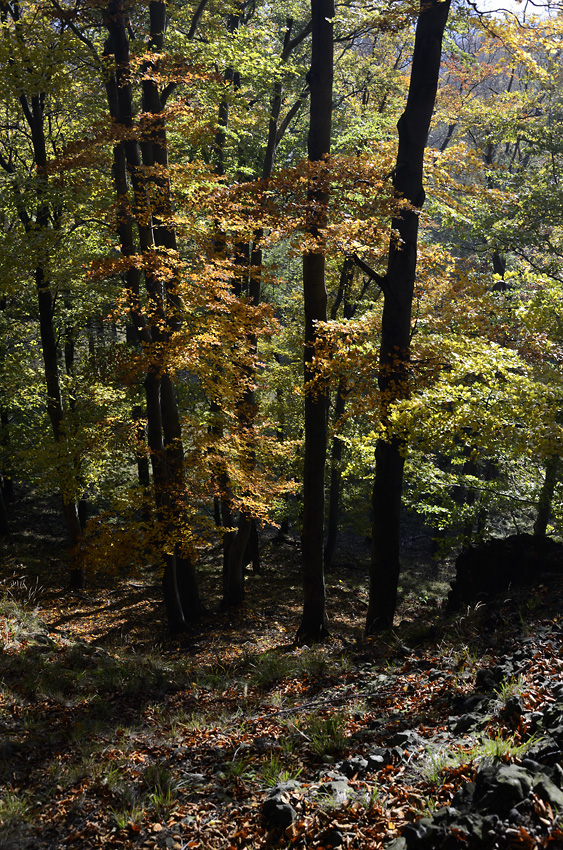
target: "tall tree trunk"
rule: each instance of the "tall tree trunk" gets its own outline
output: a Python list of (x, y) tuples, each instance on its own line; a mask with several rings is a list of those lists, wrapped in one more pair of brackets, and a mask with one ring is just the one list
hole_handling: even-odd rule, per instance
[[(245, 510), (240, 512), (236, 532), (225, 533), (223, 576), (223, 606), (228, 607), (240, 604), (244, 598), (244, 567), (252, 560), (254, 573), (260, 573), (257, 521)], [(301, 96), (291, 109), (280, 126), (279, 122), (282, 100), (282, 83), (276, 80), (273, 87), (267, 140), (262, 169), (262, 179), (267, 182), (272, 173), (277, 146), (291, 120), (297, 113), (305, 98)], [(248, 268), (247, 294), (254, 307), (260, 304), (263, 256), (260, 245), (263, 237), (263, 229), (256, 229), (252, 245), (243, 246), (243, 254)], [(257, 410), (256, 396), (253, 390), (248, 390), (238, 406), (239, 423), (253, 441), (252, 431)], [(286, 30), (282, 52), (282, 61), (286, 60), (292, 51), (306, 36), (310, 30), (310, 24), (292, 40), (293, 19), (287, 18)], [(254, 355), (257, 350), (257, 339), (252, 333), (248, 338), (249, 349)], [(216, 137), (216, 143), (224, 146), (225, 134)], [(228, 118), (228, 111), (220, 112), (220, 123)], [(251, 466), (255, 465), (255, 452), (250, 448)], [(248, 383), (252, 383), (252, 375), (247, 373)], [(231, 524), (234, 519), (229, 515)]]
[[(54, 325), (54, 301), (50, 282), (45, 273), (45, 265), (40, 259), (35, 268), (35, 276), (45, 380), (47, 395), (47, 410), (55, 442), (60, 449), (60, 487), (67, 533), (73, 552), (71, 563), (70, 584), (73, 589), (80, 589), (85, 584), (79, 543), (81, 536), (81, 528), (76, 495), (75, 464), (69, 452), (63, 425), (64, 411), (60, 383), (57, 336)], [(47, 161), (44, 119), (44, 95), (37, 93), (28, 98), (24, 93), (19, 98), (22, 110), (30, 130), (35, 163), (38, 172), (37, 183), (37, 207), (34, 220), (24, 208), (18, 205), (19, 215), (26, 232), (35, 238), (38, 231), (47, 231), (50, 226), (50, 210), (45, 198), (47, 187), (46, 167)]]
[[(167, 98), (174, 86), (169, 86), (161, 93), (153, 76), (147, 72), (156, 69), (156, 63), (151, 60), (147, 65), (145, 78), (143, 82), (143, 106), (146, 116), (150, 114), (143, 150), (144, 164), (158, 168), (154, 181), (156, 189), (152, 203), (153, 228), (155, 245), (167, 249), (169, 257), (177, 255), (177, 244), (176, 233), (172, 218), (173, 212), (169, 171), (168, 147), (165, 118), (163, 112)], [(170, 375), (164, 371), (161, 380), (161, 406), (165, 455), (171, 484), (174, 494), (174, 519), (180, 527), (186, 514), (185, 467), (180, 418), (174, 385)], [(187, 552), (176, 548), (176, 581), (184, 615), (187, 621), (195, 621), (201, 614), (201, 605), (194, 561)], [(173, 273), (166, 275), (164, 287), (166, 322), (165, 337), (181, 326), (181, 308), (178, 291), (179, 279), (179, 268), (172, 268)], [(167, 23), (166, 3), (161, 0), (151, 0), (149, 5), (150, 19), (150, 36), (149, 47), (157, 56), (162, 51)]]
[(534, 535), (541, 537), (546, 536), (547, 528), (551, 513), (551, 509), (555, 488), (557, 483), (559, 464), (559, 458), (556, 454), (547, 458), (545, 465), (545, 475), (538, 503), (537, 514), (534, 526)]
[[(343, 441), (336, 433), (332, 440), (330, 464), (330, 478), (327, 520), (327, 539), (324, 551), (324, 561), (326, 570), (330, 569), (333, 561), (338, 535), (340, 499), (342, 475), (341, 467), (343, 448)], [(341, 377), (337, 387), (334, 410), (334, 427), (337, 429), (345, 411), (346, 380)]]
[[(335, 433), (332, 440), (330, 468), (329, 502), (327, 516), (327, 539), (324, 551), (324, 561), (326, 569), (330, 568), (334, 555), (338, 534), (340, 498), (342, 476), (341, 465), (344, 444), (341, 438)], [(346, 256), (341, 270), (338, 293), (331, 311), (331, 319), (336, 320), (340, 303), (344, 301), (343, 316), (345, 320), (353, 317), (355, 309), (350, 300), (350, 291), (354, 276), (354, 259)], [(338, 383), (334, 405), (333, 423), (335, 431), (337, 431), (345, 411), (346, 403), (346, 380), (343, 376)]]
[(305, 416), (305, 450), (303, 483), (302, 556), (302, 572), (304, 600), (302, 619), (297, 634), (297, 641), (302, 644), (322, 640), (328, 635), (323, 557), (324, 519), (324, 485), (327, 433), (327, 388), (319, 383), (313, 357), (317, 336), (317, 323), (327, 320), (327, 297), (325, 279), (325, 256), (322, 244), (322, 230), (327, 224), (329, 188), (328, 165), (322, 165), (330, 153), (333, 74), (333, 27), (334, 7), (333, 0), (311, 0), (312, 20), (312, 44), (311, 65), (308, 77), (310, 88), (310, 118), (308, 138), (308, 158), (317, 170), (311, 181), (308, 196), (310, 207), (307, 225), (309, 234), (321, 242), (315, 251), (308, 251), (303, 256), (303, 279), (305, 322), (304, 357)]
[(4, 496), (3, 479), (0, 473), (0, 536), (9, 536), (10, 532), (10, 526), (6, 504)]
[[(384, 283), (384, 302), (379, 363), (379, 386), (382, 400), (384, 423), (392, 405), (408, 395), (408, 372), (410, 352), (411, 316), (417, 257), (419, 213), (425, 198), (423, 186), (423, 159), (436, 96), (441, 60), (442, 39), (448, 16), (451, 0), (421, 0), (417, 24), (409, 90), (405, 111), (398, 122), (399, 144), (393, 182), (396, 198), (407, 200), (413, 207), (393, 219), (387, 271)], [(376, 451), (376, 472), (372, 496), (373, 532), (369, 603), (366, 625), (367, 634), (392, 626), (396, 605), (399, 574), (400, 522), (405, 445), (393, 437), (378, 440)]]
[[(159, 353), (153, 355), (145, 380), (149, 445), (152, 465), (156, 507), (164, 527), (165, 537), (175, 541), (185, 508), (184, 466), (180, 423), (173, 385), (161, 362)], [(158, 178), (167, 185), (157, 187), (157, 208), (155, 217), (144, 172), (139, 144), (133, 136), (116, 146), (114, 153), (114, 172), (117, 158), (124, 157), (116, 187), (118, 195), (126, 209), (127, 182), (124, 163), (129, 174), (133, 191), (135, 215), (141, 253), (147, 255), (154, 252), (157, 232), (162, 246), (175, 248), (175, 238), (168, 213), (170, 207), (166, 170)], [(173, 542), (171, 550), (164, 541), (165, 559), (163, 588), (170, 632), (177, 632), (184, 628), (186, 620), (198, 618), (201, 609), (194, 567), (189, 558), (181, 554), (178, 542)], [(122, 0), (115, 0), (109, 4), (106, 19), (109, 38), (106, 50), (112, 50), (116, 63), (115, 90), (110, 79), (108, 86), (110, 110), (118, 122), (128, 128), (132, 127), (133, 113), (127, 16)], [(171, 314), (175, 311), (176, 298), (175, 283), (166, 291), (153, 269), (146, 268), (145, 283), (149, 304), (149, 319), (145, 320), (139, 309), (138, 280), (132, 273), (130, 295), (134, 317), (143, 343), (149, 352), (156, 344), (160, 348), (169, 336)], [(167, 150), (162, 105), (152, 86), (148, 84), (144, 91), (145, 104), (156, 111), (148, 123), (153, 136), (145, 152), (151, 162), (167, 167)], [(151, 48), (159, 49), (165, 26), (165, 5), (160, 2), (152, 2), (150, 6), (151, 24)], [(134, 252), (130, 216), (120, 224), (122, 252), (127, 255)], [(169, 303), (175, 305), (171, 311), (166, 309)]]

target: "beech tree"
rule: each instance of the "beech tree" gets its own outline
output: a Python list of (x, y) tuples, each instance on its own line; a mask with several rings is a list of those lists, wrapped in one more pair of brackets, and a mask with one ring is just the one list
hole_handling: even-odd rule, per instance
[[(538, 507), (535, 531), (544, 535), (560, 511), (557, 483), (561, 451), (559, 364), (561, 252), (559, 112), (560, 19), (520, 28), (500, 18), (476, 25), (445, 0), (423, 0), (416, 16), (407, 3), (373, 11), (346, 6), (337, 21), (338, 62), (333, 62), (335, 8), (326, 0), (293, 3), (288, 17), (264, 3), (127, 4), (122, 0), (82, 8), (25, 0), (2, 3), (1, 74), (5, 115), (0, 124), (1, 250), (0, 471), (18, 481), (58, 480), (69, 534), (85, 564), (138, 560), (163, 567), (168, 624), (176, 632), (201, 612), (195, 569), (197, 552), (221, 535), (226, 556), (216, 575), (226, 606), (244, 598), (244, 551), (255, 519), (286, 518), (281, 493), (304, 486), (290, 508), (302, 517), (303, 612), (296, 639), (305, 644), (328, 636), (324, 570), (334, 551), (342, 455), (362, 488), (372, 483), (373, 545), (367, 633), (391, 625), (397, 597), (401, 500), (425, 516), (486, 531), (486, 510), (500, 510), (512, 496)], [(336, 386), (330, 505), (325, 509), (329, 376)], [(79, 498), (86, 492), (93, 506), (84, 533), (77, 521)], [(447, 65), (440, 71), (441, 44), (449, 21)], [(215, 527), (212, 498), (222, 498), (224, 513)], [(0, 531), (7, 532), (6, 507), (0, 500)], [(428, 142), (437, 89), (441, 92), (432, 133)], [(325, 513), (330, 521), (325, 556)], [(368, 519), (359, 498), (354, 510)]]
[(314, 354), (318, 323), (327, 320), (327, 299), (325, 277), (325, 261), (322, 230), (326, 224), (329, 188), (329, 162), (331, 133), (333, 66), (333, 26), (334, 8), (332, 0), (311, 0), (312, 24), (311, 65), (308, 77), (310, 92), (310, 120), (308, 138), (308, 155), (312, 168), (308, 195), (309, 209), (307, 227), (313, 245), (303, 254), (303, 282), (305, 321), (304, 360), (305, 410), (305, 450), (303, 480), (303, 514), (301, 538), (304, 600), (302, 621), (297, 634), (297, 640), (302, 643), (319, 640), (327, 636), (323, 558), (324, 526), (324, 484), (327, 432), (327, 391), (314, 382), (315, 376)]
[[(408, 369), (411, 335), (411, 316), (417, 257), (419, 213), (424, 203), (423, 172), (424, 155), (437, 92), (441, 62), (442, 40), (450, 8), (450, 0), (422, 0), (417, 23), (407, 104), (398, 124), (399, 145), (393, 180), (395, 195), (409, 205), (393, 222), (387, 270), (382, 285), (384, 297), (379, 360), (379, 389), (382, 397), (383, 423), (391, 406), (408, 393), (409, 380)], [(377, 442), (375, 478), (372, 499), (373, 522), (369, 604), (366, 623), (367, 634), (392, 626), (396, 605), (399, 573), (400, 520), (405, 446), (395, 437), (383, 437)]]
[[(60, 276), (55, 260), (65, 233), (71, 244), (73, 231), (80, 229), (79, 215), (73, 216), (72, 204), (62, 182), (51, 176), (48, 168), (50, 151), (60, 149), (66, 131), (70, 131), (70, 121), (60, 120), (62, 99), (72, 91), (71, 73), (77, 57), (68, 56), (68, 32), (63, 22), (56, 17), (52, 20), (42, 13), (36, 16), (25, 4), (3, 2), (0, 6), (2, 26), (2, 84), (5, 91), (6, 121), (0, 154), (0, 166), (4, 173), (4, 212), (11, 237), (20, 243), (25, 257), (31, 259), (30, 273), (34, 280), (43, 367), (46, 407), (55, 444), (56, 470), (68, 538), (73, 550), (71, 585), (77, 589), (83, 585), (84, 578), (81, 561), (79, 504), (85, 482), (79, 452), (74, 439), (76, 423), (72, 414), (77, 402), (74, 392), (64, 392), (61, 365), (60, 303), (65, 297), (57, 280)], [(67, 374), (71, 379), (74, 359), (72, 332), (67, 324), (65, 360)], [(66, 55), (70, 65), (59, 67)], [(5, 308), (7, 290), (5, 286), (3, 295)], [(9, 217), (14, 212), (18, 223)], [(11, 266), (9, 258), (4, 269)], [(7, 234), (8, 251), (10, 238)]]

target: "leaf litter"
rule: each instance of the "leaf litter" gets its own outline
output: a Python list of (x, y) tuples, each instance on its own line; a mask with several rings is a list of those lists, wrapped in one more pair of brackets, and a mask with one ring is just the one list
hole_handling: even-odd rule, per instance
[[(518, 743), (526, 740), (526, 722), (511, 726), (498, 711), (478, 736), (472, 729), (451, 739), (452, 705), (474, 692), (476, 670), (506, 656), (507, 647), (526, 645), (527, 665), (517, 684), (527, 712), (550, 699), (543, 682), (561, 680), (560, 646), (535, 637), (561, 622), (561, 584), (537, 588), (533, 613), (525, 591), (449, 619), (436, 606), (403, 604), (395, 631), (364, 641), (358, 616), (358, 571), (340, 570), (328, 576), (339, 592), (331, 618), (332, 639), (325, 647), (297, 648), (291, 643), (300, 615), (299, 566), (294, 549), (265, 560), (263, 574), (247, 578), (247, 599), (241, 612), (219, 612), (213, 592), (218, 576), (211, 566), (203, 576), (212, 611), (202, 624), (181, 639), (168, 639), (159, 588), (150, 577), (116, 587), (101, 587), (70, 596), (43, 575), (38, 578), (44, 588), (27, 606), (1, 608), (0, 773), (0, 847), (21, 849), (166, 848), (320, 847), (379, 848), (401, 834), (404, 825), (451, 803), (459, 787), (474, 778), (485, 735), (492, 742), (508, 742), (501, 757), (518, 761)], [(262, 806), (274, 782), (290, 784), (282, 798), (295, 810), (295, 819), (281, 831), (269, 829), (262, 818)], [(544, 843), (554, 846), (562, 827), (548, 804), (538, 802), (538, 826)], [(331, 773), (344, 763), (351, 764), (344, 799), (330, 795)], [(354, 757), (365, 757), (382, 750), (388, 763), (354, 774)], [(389, 744), (400, 733), (416, 733), (399, 754)], [(523, 830), (511, 837), (514, 847), (526, 847), (536, 840)], [(1, 581), (22, 580), (12, 562), (7, 561)]]

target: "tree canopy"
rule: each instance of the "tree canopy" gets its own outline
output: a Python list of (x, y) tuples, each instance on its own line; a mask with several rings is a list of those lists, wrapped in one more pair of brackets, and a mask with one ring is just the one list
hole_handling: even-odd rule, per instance
[(0, 4), (0, 220), (0, 415), (1, 532), (9, 534), (10, 503), (22, 488), (58, 495), (67, 531), (73, 582), (78, 587), (101, 570), (120, 575), (152, 565), (162, 571), (169, 626), (175, 632), (202, 614), (196, 570), (199, 555), (219, 539), (223, 550), (217, 573), (226, 607), (243, 603), (245, 566), (258, 563), (256, 532), (261, 527), (302, 529), (305, 609), (299, 636), (310, 641), (328, 634), (324, 605), (323, 546), (339, 527), (373, 528), (374, 545), (368, 630), (392, 625), (398, 568), (401, 505), (428, 525), (442, 548), (484, 538), (500, 525), (560, 534), (563, 511), (559, 474), (563, 421), (563, 276), (561, 78), (563, 14), (558, 5), (491, 14), (470, 2), (327, 3), (293, 0), (282, 8), (258, 2), (62, 2), (58, 0), (2, 0)]

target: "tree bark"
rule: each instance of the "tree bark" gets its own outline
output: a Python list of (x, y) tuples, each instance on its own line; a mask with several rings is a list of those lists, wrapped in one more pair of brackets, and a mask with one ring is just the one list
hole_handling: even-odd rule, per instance
[(319, 382), (314, 361), (314, 352), (317, 339), (317, 323), (327, 320), (327, 298), (325, 278), (325, 257), (322, 242), (322, 229), (327, 224), (329, 191), (328, 164), (322, 165), (330, 153), (333, 75), (333, 27), (334, 7), (333, 0), (311, 0), (312, 20), (312, 44), (311, 65), (308, 77), (310, 92), (310, 117), (308, 139), (308, 159), (318, 169), (311, 181), (308, 193), (310, 208), (307, 225), (308, 233), (320, 243), (316, 250), (303, 254), (303, 279), (305, 322), (304, 357), (305, 417), (305, 446), (303, 487), (302, 550), (303, 612), (296, 639), (301, 644), (323, 640), (328, 634), (323, 557), (324, 527), (324, 487), (327, 435), (327, 393), (325, 385)]
[(10, 525), (4, 495), (2, 484), (2, 477), (0, 474), (0, 536), (10, 536)]
[[(186, 509), (183, 452), (180, 421), (173, 384), (157, 352), (150, 363), (145, 380), (149, 445), (157, 510), (163, 524), (165, 537), (173, 540), (171, 550), (165, 551), (163, 588), (169, 628), (174, 633), (183, 629), (187, 620), (198, 619), (201, 608), (194, 565), (188, 556), (180, 552), (177, 533)], [(147, 120), (150, 141), (144, 143), (144, 163), (139, 143), (133, 136), (117, 145), (114, 155), (114, 173), (118, 157), (124, 156), (125, 163), (119, 163), (120, 176), (116, 183), (117, 192), (126, 210), (127, 176), (124, 165), (129, 174), (133, 191), (135, 216), (141, 253), (148, 254), (160, 246), (176, 250), (175, 233), (171, 223), (171, 204), (167, 171), (168, 163), (166, 137), (162, 103), (155, 83), (149, 79), (143, 83), (143, 104), (151, 118)], [(141, 340), (150, 352), (156, 342), (161, 347), (169, 337), (172, 324), (178, 323), (176, 279), (164, 287), (153, 270), (145, 269), (145, 283), (149, 305), (148, 320), (141, 315), (138, 296), (138, 279), (133, 276), (130, 294), (135, 324), (141, 331)], [(116, 64), (115, 88), (108, 84), (108, 98), (113, 115), (124, 127), (131, 128), (133, 121), (133, 105), (126, 9), (120, 0), (109, 3), (106, 21), (109, 37), (108, 48), (114, 53)], [(166, 8), (164, 2), (150, 2), (150, 47), (157, 52), (161, 49), (166, 23)], [(134, 253), (130, 216), (120, 223), (122, 254)], [(152, 203), (144, 169), (155, 164), (160, 167), (156, 181), (156, 207)]]
[(545, 536), (547, 531), (547, 527), (551, 514), (551, 510), (554, 492), (557, 482), (559, 466), (559, 458), (556, 454), (547, 458), (545, 465), (545, 475), (538, 503), (537, 514), (534, 526), (534, 535), (541, 537)]
[[(329, 498), (327, 522), (327, 539), (324, 551), (324, 558), (325, 568), (329, 569), (333, 560), (338, 534), (339, 512), (342, 475), (341, 464), (344, 444), (336, 432), (332, 439), (330, 470)], [(354, 260), (350, 257), (346, 257), (342, 267), (338, 293), (331, 311), (331, 319), (336, 320), (340, 303), (344, 301), (343, 316), (345, 320), (353, 317), (355, 310), (350, 300), (350, 292), (354, 275)], [(335, 432), (337, 430), (344, 414), (346, 405), (346, 379), (341, 376), (336, 392), (333, 420)]]
[[(412, 303), (416, 271), (419, 213), (425, 198), (423, 186), (423, 161), (437, 90), (441, 61), (442, 39), (448, 16), (451, 0), (421, 0), (417, 24), (409, 89), (406, 107), (398, 123), (399, 142), (397, 159), (393, 177), (395, 196), (408, 201), (413, 206), (392, 220), (392, 231), (385, 282), (378, 380), (383, 410), (383, 425), (393, 404), (408, 395), (408, 388)], [(399, 574), (400, 522), (405, 446), (400, 440), (391, 437), (378, 440), (376, 451), (376, 472), (372, 496), (373, 530), (369, 604), (366, 623), (366, 634), (391, 627), (396, 607)]]
[[(77, 481), (76, 476), (75, 460), (69, 453), (67, 436), (64, 431), (64, 419), (65, 413), (61, 391), (58, 358), (58, 346), (54, 323), (54, 300), (50, 281), (45, 274), (45, 263), (40, 257), (35, 268), (35, 279), (47, 400), (47, 411), (51, 424), (54, 440), (60, 451), (60, 466), (59, 483), (68, 538), (73, 550), (70, 574), (70, 585), (72, 589), (80, 589), (85, 585), (79, 542), (82, 532), (78, 511), (78, 501), (75, 494)], [(18, 99), (30, 133), (37, 176), (36, 192), (37, 204), (34, 217), (20, 204), (16, 193), (16, 202), (20, 219), (27, 234), (34, 239), (40, 231), (46, 232), (51, 226), (51, 211), (46, 199), (47, 181), (46, 170), (47, 160), (44, 111), (45, 97), (41, 92), (28, 96), (23, 92)]]

